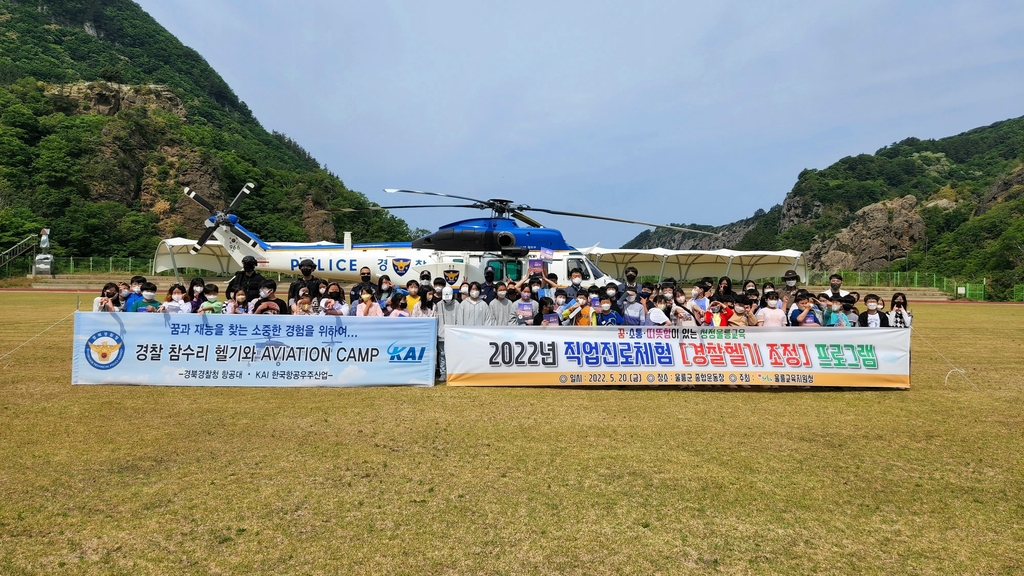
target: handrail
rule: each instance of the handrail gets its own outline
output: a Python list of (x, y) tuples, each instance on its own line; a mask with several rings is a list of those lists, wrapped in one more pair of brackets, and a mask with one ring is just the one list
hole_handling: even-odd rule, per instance
[(15, 258), (34, 248), (36, 239), (38, 238), (38, 234), (32, 234), (27, 237), (0, 255), (0, 267), (4, 266)]

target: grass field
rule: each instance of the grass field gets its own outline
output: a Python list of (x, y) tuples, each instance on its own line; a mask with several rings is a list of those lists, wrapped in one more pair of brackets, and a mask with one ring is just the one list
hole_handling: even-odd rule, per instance
[[(917, 305), (911, 390), (898, 392), (635, 389), (252, 389), (70, 386), (71, 320), (62, 323), (0, 363), (0, 574), (293, 573), (502, 573), (1003, 574), (1024, 573), (1024, 306)], [(0, 293), (0, 356), (74, 309), (76, 296)], [(949, 367), (919, 336), (966, 370), (977, 389), (955, 374), (944, 384)]]

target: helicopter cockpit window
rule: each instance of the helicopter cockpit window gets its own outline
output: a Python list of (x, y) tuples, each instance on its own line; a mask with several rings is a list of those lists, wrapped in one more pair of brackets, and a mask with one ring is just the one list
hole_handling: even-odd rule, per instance
[(588, 259), (586, 261), (591, 270), (593, 274), (595, 279), (599, 279), (607, 275), (595, 264)]
[(567, 271), (571, 272), (573, 269), (578, 268), (581, 270), (583, 280), (587, 280), (591, 279), (590, 269), (587, 265), (587, 260), (580, 258), (570, 258), (566, 261), (568, 266)]

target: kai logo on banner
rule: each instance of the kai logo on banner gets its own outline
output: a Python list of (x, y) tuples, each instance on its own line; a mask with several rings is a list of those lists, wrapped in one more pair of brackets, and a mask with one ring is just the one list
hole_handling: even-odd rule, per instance
[(448, 285), (454, 285), (458, 280), (460, 275), (460, 271), (456, 270), (445, 270), (443, 273), (446, 281)]
[(387, 350), (389, 357), (389, 363), (421, 363), (426, 351), (426, 347), (413, 347), (397, 346), (397, 341), (391, 344)]
[(119, 364), (124, 356), (124, 342), (118, 334), (110, 331), (100, 331), (92, 335), (87, 341), (84, 352), (87, 360), (91, 366), (99, 370), (107, 370), (113, 368)]
[(407, 258), (394, 258), (392, 261), (393, 268), (396, 273), (400, 276), (404, 276), (408, 271), (410, 266), (411, 260)]

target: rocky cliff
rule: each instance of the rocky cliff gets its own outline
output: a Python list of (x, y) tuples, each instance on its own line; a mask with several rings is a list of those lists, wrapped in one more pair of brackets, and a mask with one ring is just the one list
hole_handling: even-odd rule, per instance
[(877, 271), (888, 267), (892, 261), (906, 257), (910, 249), (922, 239), (925, 231), (925, 222), (916, 210), (917, 200), (912, 194), (898, 199), (871, 204), (857, 211), (851, 224), (837, 233), (814, 243), (805, 254), (809, 267), (818, 270), (844, 270)]

